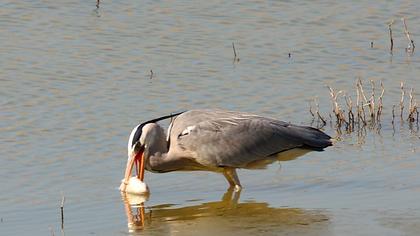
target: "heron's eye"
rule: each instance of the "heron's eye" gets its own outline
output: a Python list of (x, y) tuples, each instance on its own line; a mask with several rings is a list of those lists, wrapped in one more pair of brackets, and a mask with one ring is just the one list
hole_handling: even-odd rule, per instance
[(142, 145), (138, 140), (133, 146), (133, 151), (137, 153), (144, 150), (144, 145)]

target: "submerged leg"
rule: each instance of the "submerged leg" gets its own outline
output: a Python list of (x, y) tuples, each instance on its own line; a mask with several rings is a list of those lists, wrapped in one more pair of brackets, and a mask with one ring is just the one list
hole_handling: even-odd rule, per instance
[(225, 167), (223, 171), (223, 173), (225, 177), (229, 183), (231, 187), (234, 187), (235, 191), (235, 192), (239, 192), (242, 188), (242, 187), (239, 180), (238, 176), (236, 172), (236, 169), (231, 167)]
[(235, 191), (234, 193), (234, 188), (232, 187), (230, 187), (223, 196), (222, 199), (223, 206), (227, 208), (235, 208), (237, 205), (240, 197), (241, 191)]

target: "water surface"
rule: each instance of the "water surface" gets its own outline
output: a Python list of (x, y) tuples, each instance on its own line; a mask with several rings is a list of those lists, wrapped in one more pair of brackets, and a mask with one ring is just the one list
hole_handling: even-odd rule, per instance
[[(400, 80), (413, 87), (418, 98), (420, 66), (417, 52), (411, 55), (404, 52), (407, 44), (400, 18), (406, 17), (409, 29), (415, 42), (419, 39), (420, 5), (414, 1), (400, 1), (380, 3), (350, 2), (228, 1), (103, 1), (97, 10), (94, 1), (7, 1), (0, 2), (0, 116), (0, 190), (0, 235), (41, 235), (61, 233), (60, 203), (62, 194), (66, 197), (64, 233), (68, 235), (116, 235), (139, 234), (206, 235), (237, 233), (244, 235), (312, 234), (319, 235), (418, 235), (420, 231), (420, 173), (418, 125), (400, 121), (398, 117), (392, 126), (392, 106), (400, 102)], [(117, 188), (122, 177), (126, 159), (126, 143), (131, 129), (142, 121), (180, 110), (196, 108), (225, 108), (256, 113), (299, 124), (311, 124), (308, 102), (317, 96), (321, 111), (327, 118), (331, 108), (326, 84), (354, 95), (354, 84), (357, 76), (363, 80), (369, 93), (369, 80), (383, 81), (386, 89), (381, 129), (367, 129), (365, 133), (338, 133), (332, 123), (323, 130), (340, 141), (323, 152), (312, 152), (291, 161), (271, 164), (266, 170), (240, 170), (239, 175), (244, 188), (238, 199), (225, 199), (227, 185), (222, 175), (204, 172), (189, 172), (145, 175), (153, 194), (144, 205), (145, 224), (134, 231), (128, 228), (129, 215), (137, 215), (137, 206), (129, 211)], [(394, 20), (394, 52), (390, 55), (387, 21)], [(237, 51), (240, 62), (233, 62), (232, 41)]]

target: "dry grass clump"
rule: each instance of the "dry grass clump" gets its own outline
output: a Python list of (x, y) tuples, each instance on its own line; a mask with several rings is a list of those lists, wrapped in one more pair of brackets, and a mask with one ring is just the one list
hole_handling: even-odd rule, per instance
[[(335, 122), (336, 128), (340, 130), (344, 127), (346, 131), (351, 132), (355, 131), (356, 127), (359, 130), (369, 125), (370, 128), (381, 127), (382, 115), (384, 109), (383, 98), (384, 100), (385, 89), (381, 80), (378, 87), (373, 80), (370, 80), (370, 95), (367, 96), (361, 79), (359, 78), (356, 82), (355, 86), (356, 100), (356, 104), (353, 104), (353, 101), (348, 93), (342, 90), (336, 90), (330, 86), (328, 86), (332, 107), (332, 116), (330, 112), (330, 122)], [(414, 95), (414, 89), (410, 88), (408, 103), (408, 111), (407, 118), (404, 119), (405, 98), (407, 93), (404, 88), (404, 84), (402, 81), (400, 85), (401, 91), (401, 98), (399, 102), (400, 112), (400, 121), (402, 122), (406, 120), (411, 123), (416, 122), (418, 125), (419, 119), (418, 105)], [(320, 113), (318, 104), (315, 100), (316, 107), (315, 112), (312, 108), (312, 103), (310, 103), (310, 112), (314, 122), (316, 118), (318, 122), (317, 126), (322, 127), (326, 125), (327, 121)], [(394, 124), (395, 116), (395, 109), (396, 105), (392, 105), (392, 124)]]

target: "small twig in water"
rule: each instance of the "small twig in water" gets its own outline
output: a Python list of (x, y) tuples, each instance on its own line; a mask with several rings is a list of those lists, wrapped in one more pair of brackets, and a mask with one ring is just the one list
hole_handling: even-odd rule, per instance
[(393, 47), (393, 42), (392, 29), (392, 25), (394, 22), (394, 20), (390, 20), (392, 21), (388, 24), (389, 29), (390, 41), (390, 51), (392, 55)]
[(62, 194), (62, 198), (60, 206), (61, 212), (61, 227), (63, 230), (64, 226), (64, 209), (65, 197), (63, 193)]
[(394, 124), (395, 114), (395, 105), (393, 105), (392, 110), (392, 124)]
[(405, 18), (401, 18), (402, 22), (403, 20), (404, 27), (404, 31), (407, 38), (409, 42), (408, 47), (406, 49), (407, 52), (414, 52), (415, 47), (414, 42), (411, 38), (409, 33), (408, 28), (406, 24)]
[(239, 62), (240, 59), (239, 58), (236, 52), (235, 46), (233, 42), (232, 41), (232, 45), (234, 54), (234, 62)]
[(150, 73), (150, 79), (152, 79), (154, 74), (152, 70), (150, 70), (151, 75)]

